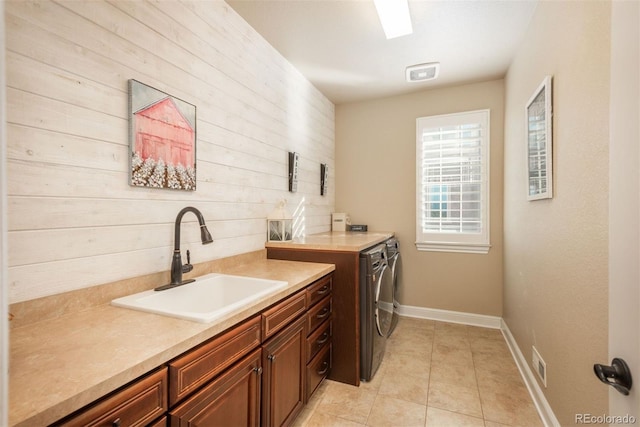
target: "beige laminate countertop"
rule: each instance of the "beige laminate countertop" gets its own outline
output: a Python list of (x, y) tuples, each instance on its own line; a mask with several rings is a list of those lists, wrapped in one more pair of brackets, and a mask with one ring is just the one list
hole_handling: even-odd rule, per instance
[(309, 235), (298, 238), (288, 242), (267, 242), (266, 248), (278, 248), (312, 250), (324, 250), (344, 252), (359, 252), (372, 246), (382, 242), (395, 235), (391, 232), (346, 232), (333, 231)]
[(289, 286), (251, 305), (230, 313), (217, 321), (206, 324), (116, 307), (105, 304), (53, 319), (11, 329), (10, 335), (9, 412), (9, 424), (24, 426), (48, 425), (150, 371), (241, 321), (246, 319), (334, 270), (332, 264), (309, 263), (262, 259), (246, 264), (230, 267), (223, 273), (287, 281)]

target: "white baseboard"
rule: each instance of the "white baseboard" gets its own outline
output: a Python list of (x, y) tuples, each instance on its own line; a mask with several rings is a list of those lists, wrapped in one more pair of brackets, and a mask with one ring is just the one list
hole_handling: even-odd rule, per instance
[(501, 330), (518, 368), (531, 396), (539, 414), (543, 422), (546, 427), (560, 427), (560, 424), (542, 391), (526, 359), (517, 344), (506, 323), (501, 318)]
[(526, 358), (523, 355), (507, 325), (501, 317), (419, 307), (412, 306), (398, 305), (398, 314), (402, 316), (426, 319), (484, 327), (496, 329), (500, 329), (511, 352), (517, 366), (539, 414), (543, 422), (546, 427), (560, 427), (560, 424), (552, 410), (530, 368)]
[(501, 317), (469, 313), (444, 310), (412, 306), (398, 305), (398, 314), (402, 316), (427, 319), (453, 323), (456, 323), (497, 329), (501, 328), (502, 321)]

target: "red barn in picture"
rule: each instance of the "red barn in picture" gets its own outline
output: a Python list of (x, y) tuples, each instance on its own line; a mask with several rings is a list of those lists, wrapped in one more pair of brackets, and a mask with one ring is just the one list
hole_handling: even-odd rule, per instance
[(134, 186), (194, 191), (196, 187), (196, 106), (132, 79), (129, 82), (129, 104), (130, 176), (130, 185)]
[(167, 97), (134, 113), (135, 145), (134, 150), (143, 161), (150, 158), (156, 161), (162, 160), (165, 164), (176, 166), (180, 164), (185, 167), (194, 167), (195, 159), (195, 131), (192, 125), (184, 117), (171, 98)]

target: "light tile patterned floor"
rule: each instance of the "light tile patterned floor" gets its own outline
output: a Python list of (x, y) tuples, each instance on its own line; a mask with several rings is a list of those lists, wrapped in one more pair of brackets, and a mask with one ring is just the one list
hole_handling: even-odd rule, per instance
[(325, 381), (295, 422), (296, 427), (364, 426), (415, 427), (457, 427), (470, 426), (489, 427), (512, 426), (543, 426), (500, 330), (403, 317), (388, 342), (387, 351), (382, 364), (372, 381), (356, 387), (332, 381)]

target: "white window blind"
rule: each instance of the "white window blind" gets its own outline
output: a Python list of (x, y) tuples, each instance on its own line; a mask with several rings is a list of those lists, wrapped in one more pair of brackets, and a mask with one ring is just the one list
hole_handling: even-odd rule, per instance
[(487, 253), (489, 245), (489, 110), (427, 117), (417, 119), (417, 179), (416, 214), (417, 218), (416, 241), (418, 249), (426, 250)]

